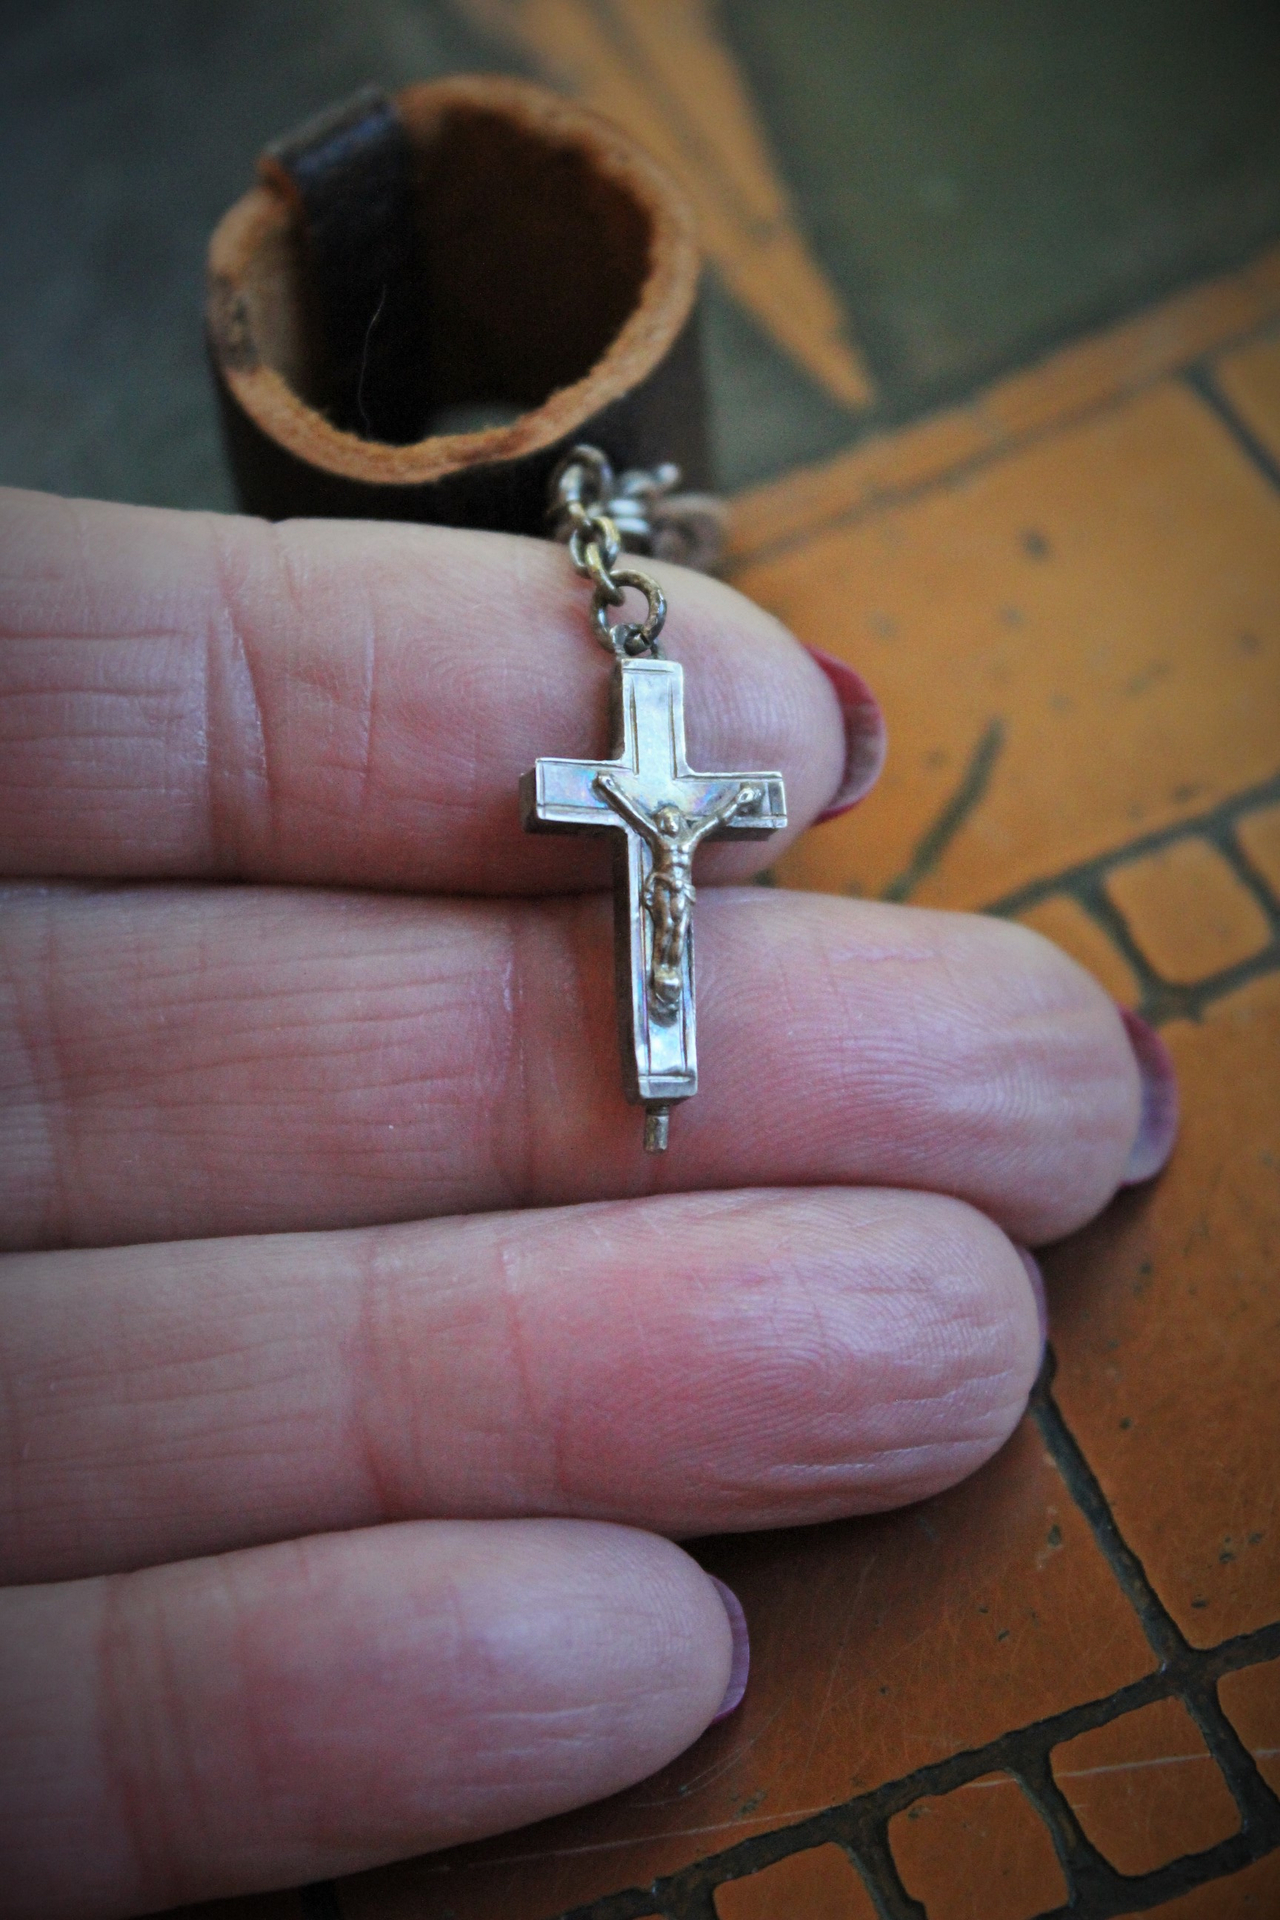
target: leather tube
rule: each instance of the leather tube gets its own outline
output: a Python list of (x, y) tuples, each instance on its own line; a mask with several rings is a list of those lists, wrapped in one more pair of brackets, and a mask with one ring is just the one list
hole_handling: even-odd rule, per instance
[(256, 184), (221, 220), (209, 243), (208, 338), (233, 473), (245, 509), (275, 519), (301, 514), (405, 519), (542, 534), (548, 481), (562, 455), (581, 438), (601, 446), (618, 469), (676, 461), (692, 487), (709, 480), (696, 307), (698, 258), (691, 212), (669, 177), (622, 133), (597, 115), (533, 85), (500, 77), (459, 77), (407, 88), (390, 100), (370, 90), (267, 149)]

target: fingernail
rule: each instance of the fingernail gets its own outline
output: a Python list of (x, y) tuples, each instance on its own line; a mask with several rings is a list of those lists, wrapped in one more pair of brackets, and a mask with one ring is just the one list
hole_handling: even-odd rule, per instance
[(749, 1635), (744, 1611), (735, 1593), (712, 1574), (711, 1579), (720, 1597), (729, 1620), (732, 1637), (732, 1656), (730, 1676), (724, 1697), (710, 1724), (716, 1725), (733, 1713), (740, 1704), (746, 1691), (750, 1664)]
[(1026, 1271), (1036, 1305), (1039, 1325), (1042, 1357), (1047, 1342), (1048, 1334), (1048, 1318), (1046, 1293), (1042, 1270), (1033, 1255), (1024, 1248), (1016, 1247), (1017, 1251)]
[(879, 703), (861, 676), (849, 664), (815, 646), (806, 648), (836, 692), (844, 720), (846, 744), (845, 766), (840, 786), (825, 810), (817, 816), (815, 824), (837, 817), (855, 805), (873, 786), (883, 767), (887, 745), (886, 725)]
[(1122, 1187), (1140, 1183), (1152, 1178), (1167, 1162), (1178, 1130), (1179, 1102), (1175, 1068), (1169, 1050), (1157, 1032), (1137, 1014), (1121, 1006), (1119, 1010), (1140, 1072), (1142, 1099), (1140, 1124), (1121, 1183)]

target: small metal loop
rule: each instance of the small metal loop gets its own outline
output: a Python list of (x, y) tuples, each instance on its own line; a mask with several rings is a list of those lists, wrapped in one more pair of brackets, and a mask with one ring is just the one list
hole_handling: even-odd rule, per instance
[(592, 540), (585, 547), (585, 575), (593, 582), (596, 598), (611, 606), (621, 606), (625, 597), (623, 589), (612, 575), (596, 541)]
[(610, 626), (606, 611), (608, 605), (618, 603), (608, 601), (598, 585), (593, 596), (591, 615), (592, 625), (601, 644), (618, 657), (637, 657), (645, 652), (656, 659), (661, 657), (658, 641), (666, 616), (666, 601), (659, 584), (649, 575), (635, 568), (618, 568), (612, 575), (612, 584), (619, 588), (629, 586), (643, 593), (647, 602), (647, 614), (643, 623), (621, 622)]
[(589, 577), (589, 569), (585, 554), (586, 542), (591, 538), (591, 529), (589, 517), (584, 514), (580, 522), (574, 524), (568, 536), (567, 544), (570, 558), (576, 572), (583, 577)]
[(606, 513), (595, 511), (588, 513), (580, 509), (582, 520), (576, 518), (568, 543), (571, 561), (579, 575), (600, 583), (600, 568), (608, 575), (623, 551), (622, 540), (618, 529)]
[(608, 457), (601, 449), (583, 442), (572, 449), (569, 458), (570, 464), (582, 470), (584, 477), (579, 483), (579, 495), (588, 506), (609, 500), (615, 488), (614, 469)]
[(572, 448), (556, 468), (552, 476), (549, 492), (554, 507), (561, 511), (570, 510), (576, 505), (590, 507), (610, 499), (615, 487), (613, 468), (606, 455), (598, 448), (584, 443)]

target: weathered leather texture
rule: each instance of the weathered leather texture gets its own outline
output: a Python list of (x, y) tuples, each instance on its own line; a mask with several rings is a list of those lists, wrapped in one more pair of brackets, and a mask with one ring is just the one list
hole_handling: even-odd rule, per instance
[[(618, 467), (677, 461), (690, 485), (706, 485), (708, 463), (691, 216), (668, 177), (606, 122), (539, 89), (505, 79), (459, 79), (407, 90), (394, 101), (370, 89), (269, 147), (260, 164), (260, 185), (225, 216), (210, 244), (209, 340), (229, 455), (243, 507), (273, 519), (302, 515), (406, 519), (529, 533), (543, 533), (548, 479), (561, 456), (579, 438), (601, 445)], [(442, 410), (492, 405), (507, 418), (484, 432), (431, 433)]]
[(327, 376), (327, 411), (338, 426), (373, 439), (404, 443), (421, 437), (429, 406), (427, 373), (418, 344), (417, 312), (426, 293), (413, 201), (413, 155), (404, 125), (387, 96), (371, 86), (270, 145), (260, 161), (260, 175), (296, 200), (306, 239), (306, 261)]

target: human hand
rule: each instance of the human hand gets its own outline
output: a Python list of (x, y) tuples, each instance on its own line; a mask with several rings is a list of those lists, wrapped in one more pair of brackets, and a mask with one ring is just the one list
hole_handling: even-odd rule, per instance
[[(413, 527), (237, 521), (7, 495), (0, 539), (0, 869), (10, 876), (0, 941), (6, 1425), (0, 1797), (13, 1914), (110, 1915), (319, 1878), (524, 1823), (626, 1786), (674, 1757), (740, 1689), (732, 1607), (672, 1537), (824, 1520), (922, 1498), (978, 1467), (1018, 1421), (1043, 1351), (1034, 1277), (1021, 1249), (1071, 1231), (1169, 1151), (1172, 1101), (1148, 1043), (1145, 1078), (1116, 1009), (1084, 972), (1031, 932), (987, 919), (724, 885), (700, 888), (698, 939), (703, 1090), (655, 1162), (618, 1090), (605, 853), (519, 833), (516, 780), (537, 756), (600, 750), (609, 677), (563, 554), (538, 542)], [(816, 817), (868, 740), (811, 657), (763, 614), (713, 582), (672, 572), (671, 651), (687, 661), (691, 759), (782, 768), (794, 830)], [(743, 879), (778, 843), (708, 846), (699, 880)]]

